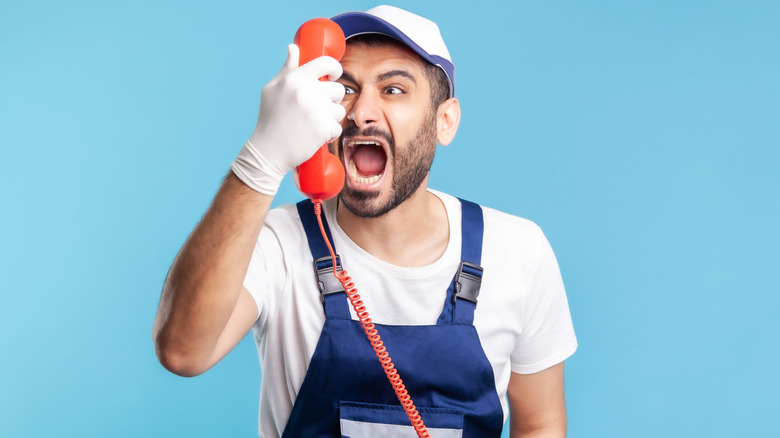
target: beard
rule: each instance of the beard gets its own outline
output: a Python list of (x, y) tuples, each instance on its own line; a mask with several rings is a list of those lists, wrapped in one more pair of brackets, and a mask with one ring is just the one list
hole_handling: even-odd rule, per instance
[[(389, 193), (385, 201), (380, 204), (379, 198), (382, 191), (359, 191), (346, 184), (344, 188), (339, 195), (339, 199), (349, 212), (359, 217), (366, 218), (377, 218), (389, 212), (405, 201), (417, 191), (429, 173), (434, 158), (436, 145), (436, 126), (435, 111), (432, 111), (420, 127), (414, 138), (409, 141), (407, 145), (396, 152), (396, 147), (392, 136), (376, 127), (370, 127), (361, 131), (355, 126), (351, 126), (345, 129), (340, 138), (341, 145), (344, 138), (357, 135), (374, 136), (383, 138), (387, 143), (391, 155), (387, 161), (392, 161), (393, 175)], [(339, 151), (343, 163), (343, 147)]]

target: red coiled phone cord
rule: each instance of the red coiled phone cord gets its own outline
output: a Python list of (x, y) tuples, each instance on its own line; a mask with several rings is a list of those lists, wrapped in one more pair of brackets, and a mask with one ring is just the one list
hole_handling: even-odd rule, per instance
[(429, 434), (393, 363), (357, 291), (346, 270), (338, 271), (335, 261), (336, 257), (325, 231), (321, 216), (321, 200), (313, 200), (315, 212), (320, 229), (333, 261), (333, 274), (340, 281), (379, 360), (398, 398), (419, 438), (430, 438)]

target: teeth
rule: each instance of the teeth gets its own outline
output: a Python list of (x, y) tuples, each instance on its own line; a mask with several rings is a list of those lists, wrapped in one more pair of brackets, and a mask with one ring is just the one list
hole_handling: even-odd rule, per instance
[(370, 146), (381, 146), (378, 142), (374, 141), (366, 140), (355, 140), (349, 142), (349, 146), (369, 145)]
[(363, 184), (370, 184), (378, 181), (381, 175), (376, 175), (368, 177), (362, 177), (358, 175), (356, 167), (354, 160), (350, 160), (349, 165), (349, 172), (352, 179), (358, 183)]

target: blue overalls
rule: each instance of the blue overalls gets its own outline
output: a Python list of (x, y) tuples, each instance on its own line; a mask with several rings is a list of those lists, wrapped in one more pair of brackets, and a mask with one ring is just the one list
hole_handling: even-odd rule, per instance
[[(449, 286), (443, 308), (436, 325), (420, 326), (375, 325), (431, 436), (435, 438), (462, 437), (500, 437), (502, 429), (503, 416), (494, 381), (493, 370), (482, 348), (473, 322), (475, 306), (482, 276), (481, 259), (483, 226), (482, 209), (476, 204), (462, 200), (462, 237), (461, 264)], [(359, 322), (350, 318), (348, 299), (340, 284), (332, 274), (331, 260), (314, 215), (312, 203), (306, 199), (297, 205), (313, 257), (326, 318), (319, 340), (282, 437), (349, 437), (354, 438), (401, 437), (417, 437)], [(330, 239), (330, 232), (325, 222), (325, 229)]]

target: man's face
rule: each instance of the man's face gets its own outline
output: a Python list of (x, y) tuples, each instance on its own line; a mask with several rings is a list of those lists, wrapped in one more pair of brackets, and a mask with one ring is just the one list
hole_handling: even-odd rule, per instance
[(399, 205), (415, 192), (427, 178), (436, 147), (436, 112), (430, 104), (430, 85), (425, 75), (423, 60), (411, 50), (394, 46), (370, 46), (358, 43), (349, 45), (341, 62), (344, 72), (339, 81), (346, 87), (346, 94), (342, 102), (346, 109), (347, 116), (342, 123), (343, 131), (337, 145), (339, 155), (346, 169), (346, 184), (340, 195), (341, 201), (350, 212), (361, 217), (379, 217)]

